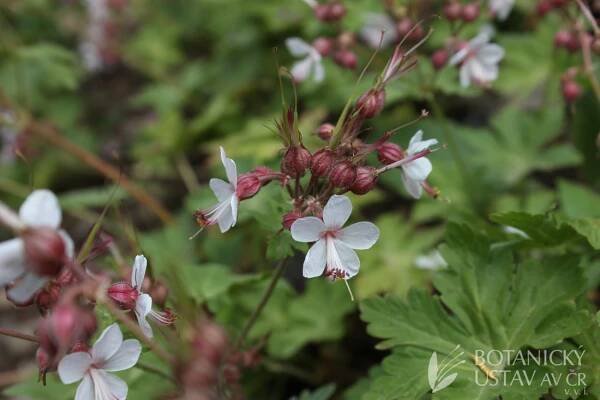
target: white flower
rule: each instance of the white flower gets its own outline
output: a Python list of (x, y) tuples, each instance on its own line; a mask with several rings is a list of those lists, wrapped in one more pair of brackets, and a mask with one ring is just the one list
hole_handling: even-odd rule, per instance
[(393, 20), (388, 15), (384, 14), (369, 13), (366, 16), (364, 25), (360, 31), (360, 36), (365, 43), (370, 47), (375, 49), (379, 47), (381, 40), (381, 47), (384, 48), (397, 40), (397, 35), (396, 26)]
[(128, 391), (127, 383), (109, 372), (126, 370), (134, 366), (138, 361), (141, 351), (141, 345), (138, 340), (130, 339), (123, 341), (123, 337), (119, 326), (115, 323), (106, 328), (89, 352), (77, 352), (66, 355), (60, 362), (58, 366), (58, 373), (61, 380), (64, 384), (70, 384), (81, 380), (76, 392), (75, 400), (121, 400), (126, 399)]
[(449, 62), (452, 66), (461, 63), (459, 72), (460, 76), (460, 82), (463, 87), (467, 87), (473, 82), (480, 84), (484, 84), (498, 79), (498, 64), (504, 56), (504, 49), (498, 45), (489, 43), (492, 34), (489, 29), (485, 29), (467, 44), (467, 45), (452, 56)]
[(434, 250), (427, 254), (421, 255), (417, 257), (414, 262), (416, 267), (420, 269), (437, 271), (446, 268), (448, 264), (447, 263), (438, 250)]
[(239, 198), (236, 193), (237, 185), (237, 170), (235, 162), (231, 159), (227, 158), (224, 149), (220, 147), (221, 160), (225, 169), (228, 180), (228, 182), (217, 178), (213, 178), (209, 181), (209, 185), (218, 200), (217, 204), (209, 209), (199, 211), (195, 214), (199, 224), (203, 227), (218, 223), (221, 232), (224, 233), (236, 224), (239, 201)]
[(515, 3), (515, 0), (490, 0), (489, 5), (490, 11), (500, 20), (505, 20), (510, 13)]
[(323, 219), (315, 217), (305, 217), (297, 219), (291, 226), (292, 237), (298, 242), (315, 242), (309, 250), (303, 263), (303, 274), (307, 279), (322, 275), (324, 271), (326, 275), (332, 278), (350, 279), (357, 274), (360, 266), (360, 261), (354, 249), (368, 249), (374, 245), (379, 236), (379, 229), (371, 222), (359, 222), (342, 229), (344, 224), (350, 216), (353, 207), (347, 196), (332, 195), (323, 210)]
[(432, 164), (425, 156), (419, 156), (419, 153), (426, 151), (432, 146), (438, 143), (437, 139), (422, 140), (423, 131), (419, 130), (410, 140), (408, 148), (406, 152), (405, 159), (409, 159), (412, 157), (419, 157), (411, 161), (407, 162), (401, 164), (402, 172), (402, 180), (407, 191), (415, 198), (420, 198), (422, 194), (422, 186), (425, 181), (432, 170)]
[(168, 312), (163, 313), (152, 310), (152, 299), (150, 295), (142, 292), (142, 287), (147, 266), (147, 259), (142, 255), (137, 255), (132, 268), (131, 285), (138, 293), (134, 310), (138, 323), (140, 327), (146, 336), (152, 338), (153, 334), (152, 328), (146, 319), (149, 316), (158, 322), (163, 324), (168, 325), (174, 322), (173, 316)]
[(313, 79), (317, 82), (321, 82), (324, 78), (325, 74), (321, 55), (315, 48), (299, 38), (295, 37), (286, 39), (286, 45), (291, 54), (296, 57), (304, 57), (303, 59), (297, 62), (292, 66), (291, 73), (293, 77), (296, 81), (301, 82), (307, 79), (312, 73)]
[[(62, 217), (62, 213), (56, 196), (50, 190), (34, 190), (21, 205), (18, 216), (0, 202), (0, 219), (17, 231), (24, 232), (29, 228), (51, 228), (59, 234), (64, 243), (65, 254), (69, 260), (73, 257), (74, 249), (73, 241), (65, 231), (59, 229)], [(18, 237), (0, 243), (0, 286), (4, 286), (12, 282), (16, 282), (7, 292), (9, 298), (17, 303), (26, 303), (40, 289), (47, 283), (50, 277), (37, 275), (28, 265), (25, 250), (24, 238)]]

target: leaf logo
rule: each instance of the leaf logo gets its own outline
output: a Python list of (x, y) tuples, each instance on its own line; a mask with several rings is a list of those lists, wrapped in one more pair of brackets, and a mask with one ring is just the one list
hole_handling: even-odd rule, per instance
[(453, 356), (452, 356), (460, 347), (458, 344), (452, 351), (442, 362), (438, 364), (438, 354), (434, 351), (429, 361), (428, 370), (428, 382), (433, 393), (441, 391), (453, 383), (457, 377), (457, 372), (452, 373), (452, 370), (466, 361), (463, 360), (457, 361), (465, 352), (461, 352)]

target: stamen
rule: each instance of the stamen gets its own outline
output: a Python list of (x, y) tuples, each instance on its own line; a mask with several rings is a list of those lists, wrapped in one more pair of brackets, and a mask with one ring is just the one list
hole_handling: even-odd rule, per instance
[(348, 291), (352, 302), (356, 301), (355, 300), (353, 293), (350, 287), (347, 279), (344, 279), (344, 282)]

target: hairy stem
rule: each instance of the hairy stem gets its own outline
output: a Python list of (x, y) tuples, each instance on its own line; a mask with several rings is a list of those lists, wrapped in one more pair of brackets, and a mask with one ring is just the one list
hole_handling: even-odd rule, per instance
[(235, 344), (235, 348), (238, 348), (242, 347), (247, 336), (268, 302), (276, 286), (284, 271), (287, 259), (283, 259), (278, 264), (270, 282), (260, 301), (247, 321), (242, 330), (242, 331)]
[(38, 340), (35, 336), (20, 332), (16, 330), (9, 328), (0, 328), (0, 335), (2, 335), (20, 339), (35, 343), (38, 343)]

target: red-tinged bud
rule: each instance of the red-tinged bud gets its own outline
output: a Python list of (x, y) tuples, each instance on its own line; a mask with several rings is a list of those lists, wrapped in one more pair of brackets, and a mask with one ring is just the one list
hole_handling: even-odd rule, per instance
[(296, 210), (284, 214), (282, 218), (282, 225), (285, 229), (290, 230), (291, 227), (294, 222), (298, 219), (302, 217), (302, 213)]
[(398, 145), (394, 143), (390, 142), (385, 142), (378, 146), (377, 151), (379, 161), (384, 164), (387, 165), (400, 160), (404, 158), (405, 154), (402, 148)]
[(66, 260), (66, 248), (64, 240), (56, 230), (45, 227), (39, 227), (37, 228), (29, 228), (24, 231), (23, 236), (25, 250), (25, 254), (29, 268), (37, 274), (44, 276), (53, 276), (58, 274), (64, 265)]
[(570, 32), (570, 37), (565, 47), (570, 53), (574, 53), (578, 51), (581, 47), (581, 44), (580, 39), (577, 33), (575, 32)]
[(349, 189), (353, 184), (356, 178), (356, 167), (349, 161), (341, 161), (333, 166), (329, 174), (329, 178), (332, 184), (336, 187), (344, 189)]
[(347, 11), (345, 6), (340, 2), (339, 1), (335, 1), (331, 3), (330, 2), (329, 18), (333, 21), (337, 21), (341, 19), (345, 16)]
[(149, 294), (152, 298), (154, 304), (161, 306), (161, 307), (165, 305), (169, 292), (168, 287), (158, 280), (152, 287)]
[(571, 31), (561, 30), (555, 34), (554, 41), (554, 45), (559, 48), (561, 47), (566, 48), (569, 43), (571, 40)]
[(576, 101), (582, 94), (582, 90), (580, 86), (575, 81), (569, 80), (564, 80), (562, 83), (562, 91), (563, 97), (567, 103), (572, 103)]
[(214, 365), (219, 365), (228, 347), (228, 338), (226, 333), (222, 327), (210, 321), (204, 321), (198, 332), (193, 344), (196, 352)]
[(46, 373), (57, 369), (56, 351), (52, 351), (51, 349), (47, 349), (40, 345), (36, 352), (36, 359), (38, 367), (39, 373), (38, 379), (45, 385), (46, 381)]
[(433, 65), (436, 70), (440, 70), (441, 69), (447, 64), (449, 57), (448, 51), (445, 49), (438, 49), (432, 54), (431, 59)]
[(458, 2), (454, 0), (452, 0), (444, 6), (443, 11), (444, 15), (449, 21), (453, 21), (457, 20), (461, 17), (462, 11), (462, 5)]
[(130, 310), (135, 309), (136, 303), (139, 296), (138, 290), (128, 283), (126, 282), (113, 283), (107, 290), (108, 297), (118, 304), (119, 308), (126, 310)]
[(375, 168), (368, 166), (358, 166), (356, 172), (356, 178), (353, 184), (350, 189), (354, 193), (360, 195), (366, 194), (374, 188), (377, 182), (378, 176)]
[(385, 91), (382, 89), (371, 89), (365, 93), (357, 100), (356, 107), (359, 113), (362, 117), (367, 119), (372, 118), (379, 114), (383, 110), (385, 103)]
[(51, 283), (45, 288), (39, 291), (35, 298), (35, 303), (42, 314), (44, 314), (55, 305), (58, 301), (60, 297), (61, 291), (61, 286), (55, 282)]
[(327, 149), (321, 149), (314, 154), (311, 161), (311, 171), (312, 175), (318, 177), (327, 175), (333, 164), (335, 160), (335, 155), (331, 150)]
[(329, 38), (321, 37), (319, 37), (313, 41), (313, 46), (323, 57), (327, 57), (331, 52), (334, 46), (333, 40)]
[(85, 310), (75, 305), (66, 303), (56, 305), (51, 314), (40, 321), (37, 332), (40, 344), (46, 349), (56, 348), (65, 351), (71, 348), (76, 342), (81, 341), (86, 342), (94, 333), (97, 327), (96, 319), (94, 313), (89, 310)]
[(311, 155), (309, 151), (302, 146), (294, 146), (288, 148), (282, 160), (281, 165), (281, 171), (293, 177), (300, 177), (304, 175), (307, 168), (309, 168), (311, 160)]
[(324, 123), (319, 127), (317, 131), (317, 135), (323, 140), (328, 142), (331, 138), (335, 127), (333, 124), (328, 123)]
[(337, 51), (334, 55), (334, 62), (340, 66), (344, 68), (351, 69), (355, 69), (358, 63), (357, 56), (353, 51), (346, 49), (342, 49)]
[(421, 38), (424, 34), (423, 29), (420, 25), (415, 25), (414, 21), (407, 17), (403, 17), (397, 24), (396, 29), (398, 33), (401, 38), (407, 37), (407, 39), (412, 40), (417, 40)]
[(462, 9), (461, 14), (461, 19), (466, 22), (470, 22), (474, 21), (479, 17), (480, 11), (480, 7), (478, 3), (470, 3), (465, 5)]
[(238, 177), (236, 192), (237, 197), (241, 200), (249, 199), (250, 198), (257, 194), (261, 187), (261, 182), (259, 178), (256, 174), (252, 173), (247, 173)]
[(538, 2), (536, 9), (537, 14), (541, 17), (545, 15), (553, 9), (553, 4), (548, 0), (542, 0)]

